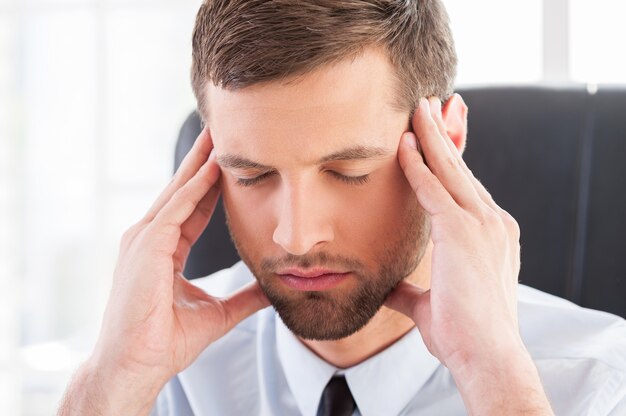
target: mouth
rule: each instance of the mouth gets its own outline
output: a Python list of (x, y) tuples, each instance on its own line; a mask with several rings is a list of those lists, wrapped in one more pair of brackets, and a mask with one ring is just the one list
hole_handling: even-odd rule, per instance
[(349, 278), (350, 272), (318, 268), (305, 270), (303, 269), (292, 268), (281, 270), (277, 275), (284, 284), (290, 288), (302, 291), (319, 291), (330, 290)]

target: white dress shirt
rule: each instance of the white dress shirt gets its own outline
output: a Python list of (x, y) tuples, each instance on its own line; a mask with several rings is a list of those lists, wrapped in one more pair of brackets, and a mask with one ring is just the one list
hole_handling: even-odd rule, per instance
[[(411, 415), (462, 415), (467, 414), (454, 381), (447, 368), (428, 352), (417, 329), (413, 329), (388, 348), (351, 368), (340, 370), (314, 354), (291, 333), (272, 308), (267, 308), (243, 321), (225, 336), (208, 347), (191, 366), (171, 379), (161, 392), (152, 411), (152, 415), (293, 415), (316, 416), (323, 389), (334, 374), (344, 374), (357, 406), (356, 415), (370, 416)], [(538, 368), (544, 388), (556, 415), (626, 415), (626, 320), (611, 314), (583, 308), (565, 300), (519, 284), (518, 294), (520, 331), (525, 344)], [(241, 261), (234, 266), (193, 282), (212, 295), (224, 297), (254, 278), (247, 267)]]

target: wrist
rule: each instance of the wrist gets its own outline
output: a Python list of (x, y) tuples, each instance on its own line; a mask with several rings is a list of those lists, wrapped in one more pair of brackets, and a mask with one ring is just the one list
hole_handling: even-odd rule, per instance
[(455, 362), (448, 367), (456, 383), (469, 414), (499, 414), (552, 415), (551, 407), (543, 389), (539, 375), (532, 359), (521, 340), (506, 347), (500, 346), (475, 354), (459, 354)]
[(139, 374), (121, 366), (111, 365), (104, 362), (96, 356), (92, 357), (80, 366), (68, 388), (59, 411), (59, 416), (84, 415), (118, 415), (122, 414), (147, 415), (153, 407), (156, 398), (167, 380), (148, 374)]
[(529, 354), (523, 342), (519, 336), (510, 335), (509, 337), (503, 336), (497, 341), (485, 341), (482, 345), (476, 346), (465, 345), (465, 348), (460, 349), (444, 362), (456, 380), (461, 380), (461, 381), (473, 379), (476, 375), (486, 372), (496, 371), (500, 368), (506, 368), (508, 362), (513, 361), (518, 362), (531, 359)]

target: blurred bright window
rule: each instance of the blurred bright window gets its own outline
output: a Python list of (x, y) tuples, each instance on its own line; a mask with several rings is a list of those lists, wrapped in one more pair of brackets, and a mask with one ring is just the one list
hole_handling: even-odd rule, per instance
[(626, 14), (626, 3), (622, 0), (570, 0), (570, 17), (571, 33), (569, 45), (571, 52), (571, 76), (574, 81), (589, 83), (621, 84), (626, 83), (626, 55), (622, 49), (626, 40), (626, 25), (624, 21)]
[(538, 83), (542, 78), (542, 0), (513, 1), (491, 0), (444, 0), (450, 19), (458, 55), (458, 64), (457, 85)]
[(52, 415), (73, 369), (91, 349), (107, 298), (121, 233), (140, 218), (172, 173), (174, 147), (178, 129), (195, 104), (189, 83), (192, 27), (201, 0), (64, 0), (0, 0), (0, 395), (0, 415)]
[[(178, 129), (195, 104), (189, 83), (192, 25), (201, 0), (0, 0), (0, 415), (51, 415), (74, 367), (91, 350), (107, 298), (121, 233), (144, 214), (172, 173), (174, 147)], [(457, 85), (488, 84), (538, 84), (557, 81), (563, 84), (597, 82), (626, 83), (626, 56), (619, 52), (620, 40), (626, 39), (626, 26), (619, 21), (626, 13), (626, 6), (620, 0), (525, 0), (446, 0), (459, 57)], [(562, 51), (550, 65), (550, 77), (544, 57), (546, 45)]]

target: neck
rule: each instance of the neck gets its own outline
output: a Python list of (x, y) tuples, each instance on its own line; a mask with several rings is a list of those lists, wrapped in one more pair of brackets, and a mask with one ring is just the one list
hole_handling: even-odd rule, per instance
[[(327, 362), (339, 368), (347, 368), (360, 363), (382, 351), (397, 341), (415, 326), (414, 322), (406, 316), (383, 306), (365, 327), (348, 337), (333, 341), (318, 341), (301, 339), (302, 343)], [(424, 289), (430, 289), (430, 278), (432, 247), (432, 241), (426, 249), (419, 266), (405, 279)]]

